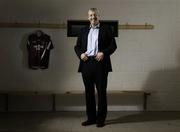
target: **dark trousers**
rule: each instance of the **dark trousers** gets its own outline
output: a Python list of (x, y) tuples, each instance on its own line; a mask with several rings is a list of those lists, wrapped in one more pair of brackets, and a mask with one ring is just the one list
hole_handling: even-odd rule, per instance
[[(106, 72), (102, 64), (102, 62), (99, 62), (92, 58), (88, 58), (88, 59), (85, 63), (84, 61), (82, 72), (82, 76), (85, 88), (86, 106), (86, 112), (88, 120), (97, 120), (98, 122), (105, 121), (105, 120), (107, 113), (107, 92), (106, 94), (107, 86), (107, 80), (108, 72)], [(96, 86), (98, 101), (98, 109), (96, 113), (96, 105), (95, 92), (95, 88)]]

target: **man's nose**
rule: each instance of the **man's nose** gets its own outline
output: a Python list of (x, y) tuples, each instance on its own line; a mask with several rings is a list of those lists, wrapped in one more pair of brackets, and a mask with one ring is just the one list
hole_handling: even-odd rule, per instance
[(94, 19), (97, 17), (94, 15), (91, 17)]

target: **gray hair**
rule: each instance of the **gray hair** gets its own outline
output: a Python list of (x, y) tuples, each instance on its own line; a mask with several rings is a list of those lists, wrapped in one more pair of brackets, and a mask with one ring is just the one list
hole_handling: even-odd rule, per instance
[(90, 8), (89, 11), (92, 11), (99, 15), (99, 10), (96, 8)]

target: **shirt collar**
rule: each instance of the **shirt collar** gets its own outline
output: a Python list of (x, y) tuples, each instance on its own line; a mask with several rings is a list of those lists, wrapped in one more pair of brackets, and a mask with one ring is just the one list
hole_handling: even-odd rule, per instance
[(88, 28), (98, 29), (100, 25), (100, 23), (99, 23), (95, 26), (90, 25), (90, 27)]

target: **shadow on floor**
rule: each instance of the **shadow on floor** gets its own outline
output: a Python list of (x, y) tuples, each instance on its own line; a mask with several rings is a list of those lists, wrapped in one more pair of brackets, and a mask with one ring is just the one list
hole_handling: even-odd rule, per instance
[(113, 119), (107, 119), (106, 121), (106, 125), (114, 124), (125, 123), (131, 123), (144, 122), (159, 121), (174, 120), (180, 120), (180, 116), (179, 112), (141, 112), (143, 113), (133, 114), (129, 115), (120, 117)]

